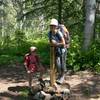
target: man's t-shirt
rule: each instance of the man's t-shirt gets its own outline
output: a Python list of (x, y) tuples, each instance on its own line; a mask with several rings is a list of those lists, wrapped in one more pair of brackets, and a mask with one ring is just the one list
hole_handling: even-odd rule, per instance
[[(60, 43), (63, 37), (63, 34), (59, 31), (55, 34), (54, 34), (51, 32), (48, 33), (49, 40), (51, 43), (51, 40), (54, 40), (59, 43), (59, 41)], [(55, 50), (56, 52), (56, 56), (61, 56), (62, 52), (62, 50), (65, 48), (63, 46), (59, 46), (57, 47), (56, 45)]]
[(52, 34), (52, 32), (49, 32), (48, 35), (50, 41), (53, 40), (57, 41), (55, 42), (60, 42), (63, 37), (62, 33), (59, 31), (55, 34)]

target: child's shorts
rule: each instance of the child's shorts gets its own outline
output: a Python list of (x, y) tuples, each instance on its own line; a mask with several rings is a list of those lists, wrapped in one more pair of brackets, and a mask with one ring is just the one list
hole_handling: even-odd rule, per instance
[(28, 66), (28, 70), (32, 73), (33, 73), (37, 71), (37, 66), (35, 64), (31, 64)]

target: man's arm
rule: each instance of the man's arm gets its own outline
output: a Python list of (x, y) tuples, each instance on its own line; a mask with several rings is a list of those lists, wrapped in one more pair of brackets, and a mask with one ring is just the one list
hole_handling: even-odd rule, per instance
[(52, 39), (50, 42), (50, 45), (53, 46), (64, 46), (65, 44), (65, 42), (64, 37), (63, 39), (62, 37), (60, 42), (56, 42), (56, 41)]
[(65, 40), (63, 34), (64, 33), (61, 33), (60, 31), (58, 32), (61, 38), (61, 41), (57, 43), (57, 46), (64, 46), (65, 48)]
[(65, 40), (62, 33), (59, 31), (58, 31), (57, 35), (58, 33), (61, 39), (61, 40), (62, 41), (58, 42), (52, 38), (50, 33), (48, 34), (49, 40), (50, 45), (53, 46), (65, 46)]

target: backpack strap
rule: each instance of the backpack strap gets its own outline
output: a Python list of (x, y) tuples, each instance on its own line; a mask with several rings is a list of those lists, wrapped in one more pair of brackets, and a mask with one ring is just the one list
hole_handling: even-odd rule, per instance
[(61, 37), (63, 37), (60, 31), (58, 30), (56, 34), (54, 36), (50, 31), (48, 35), (50, 41), (53, 39), (57, 42), (61, 41)]
[[(68, 44), (69, 44), (70, 40), (70, 36), (68, 31), (66, 27), (63, 25), (61, 25), (60, 24), (59, 29), (62, 33), (65, 40), (65, 43)], [(67, 35), (66, 37), (64, 36)]]

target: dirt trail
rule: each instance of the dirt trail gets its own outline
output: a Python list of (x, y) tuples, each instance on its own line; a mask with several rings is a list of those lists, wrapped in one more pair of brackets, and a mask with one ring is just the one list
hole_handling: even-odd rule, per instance
[[(28, 85), (26, 77), (26, 73), (23, 66), (21, 65), (17, 65), (17, 67), (14, 65), (10, 66), (9, 64), (9, 66), (5, 67), (7, 66), (0, 67), (0, 100), (27, 100), (27, 98), (22, 99), (20, 95), (20, 90), (24, 89), (26, 86), (26, 89)], [(66, 82), (70, 84), (71, 88), (71, 94), (72, 92), (70, 100), (100, 100), (100, 75), (95, 75), (90, 72), (86, 71), (82, 71), (84, 72), (79, 72), (73, 75), (66, 75), (66, 79), (65, 77)], [(45, 78), (48, 78), (49, 77), (48, 73), (46, 73)], [(37, 83), (37, 78), (35, 78), (35, 79)]]

